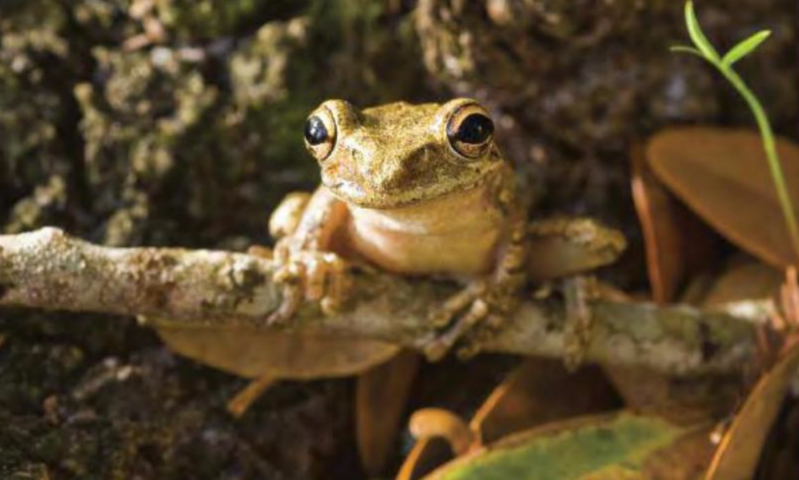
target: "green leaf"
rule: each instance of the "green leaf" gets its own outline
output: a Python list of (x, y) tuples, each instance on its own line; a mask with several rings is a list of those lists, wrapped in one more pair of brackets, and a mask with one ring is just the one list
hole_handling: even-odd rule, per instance
[(676, 53), (684, 53), (688, 54), (695, 55), (705, 60), (705, 56), (698, 50), (692, 47), (680, 45), (670, 47), (670, 51)]
[(689, 35), (694, 44), (705, 57), (711, 60), (718, 61), (719, 57), (718, 53), (703, 33), (696, 17), (692, 0), (685, 3), (685, 19)]
[(454, 462), (429, 475), (425, 480), (502, 480), (506, 479), (523, 480), (596, 480), (653, 478), (658, 475), (647, 472), (645, 464), (653, 456), (679, 441), (689, 430), (678, 427), (656, 418), (623, 413), (618, 415), (589, 417), (576, 419), (510, 436), (477, 455), (468, 456)]
[(754, 50), (771, 35), (771, 31), (767, 30), (763, 30), (754, 34), (738, 43), (726, 53), (722, 59), (722, 63), (728, 66), (730, 66)]

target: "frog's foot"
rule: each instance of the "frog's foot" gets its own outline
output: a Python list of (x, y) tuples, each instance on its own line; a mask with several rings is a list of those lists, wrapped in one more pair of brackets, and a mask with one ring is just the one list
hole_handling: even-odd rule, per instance
[(490, 336), (503, 322), (505, 317), (515, 304), (514, 296), (505, 294), (504, 289), (485, 281), (475, 281), (447, 300), (442, 307), (432, 315), (431, 323), (442, 330), (423, 342), (423, 350), (429, 361), (439, 361), (462, 337), (469, 336), (469, 343), (458, 351), (459, 356), (468, 357), (477, 353), (481, 342)]
[(347, 263), (334, 253), (310, 250), (292, 252), (287, 255), (281, 255), (278, 249), (274, 258), (278, 265), (272, 281), (283, 286), (283, 298), (280, 306), (267, 319), (267, 324), (275, 324), (284, 323), (290, 319), (303, 300), (317, 302), (325, 315), (331, 315), (340, 309), (346, 298), (350, 283)]
[(561, 287), (565, 303), (564, 348), (564, 361), (567, 369), (574, 371), (582, 365), (589, 350), (593, 334), (593, 313), (589, 305), (598, 295), (594, 278), (586, 276), (574, 276), (562, 280)]

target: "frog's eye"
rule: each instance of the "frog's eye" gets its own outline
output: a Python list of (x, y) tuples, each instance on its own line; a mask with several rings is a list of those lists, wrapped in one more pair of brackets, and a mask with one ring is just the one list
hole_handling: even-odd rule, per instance
[(307, 120), (304, 129), (304, 135), (306, 146), (311, 153), (320, 161), (326, 159), (332, 151), (336, 142), (336, 124), (329, 110), (323, 107), (314, 112)]
[(458, 108), (451, 114), (446, 127), (447, 139), (454, 150), (461, 155), (468, 158), (478, 158), (484, 156), (490, 148), (494, 131), (494, 125), (487, 111), (477, 104), (467, 104)]

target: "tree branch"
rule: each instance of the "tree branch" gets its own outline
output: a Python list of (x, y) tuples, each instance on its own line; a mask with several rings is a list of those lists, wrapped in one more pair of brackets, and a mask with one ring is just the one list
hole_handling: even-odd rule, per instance
[[(166, 317), (183, 326), (223, 325), (233, 327), (244, 325), (266, 328), (263, 319), (278, 306), (281, 297), (279, 287), (271, 283), (272, 263), (246, 254), (216, 251), (161, 248), (111, 248), (94, 245), (67, 235), (52, 227), (28, 233), (0, 236), (0, 306)], [(594, 361), (647, 367), (675, 375), (737, 372), (751, 361), (755, 346), (754, 328), (763, 311), (754, 303), (755, 313), (704, 312), (688, 306), (659, 307), (640, 303), (597, 303), (593, 308), (596, 325), (587, 358)], [(291, 323), (292, 331), (382, 340), (417, 349), (432, 332), (426, 320), (428, 313), (454, 290), (441, 282), (410, 280), (385, 274), (355, 271), (352, 307), (338, 315), (324, 318), (314, 306), (304, 306)], [(484, 348), (489, 351), (553, 357), (563, 356), (563, 308), (560, 301), (524, 301), (520, 309)]]

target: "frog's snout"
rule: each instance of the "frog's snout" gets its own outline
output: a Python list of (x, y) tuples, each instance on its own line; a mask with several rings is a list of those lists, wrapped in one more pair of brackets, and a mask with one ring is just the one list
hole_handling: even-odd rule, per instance
[(371, 161), (364, 165), (361, 172), (365, 181), (372, 185), (375, 191), (383, 193), (389, 193), (399, 191), (405, 191), (419, 183), (421, 173), (420, 169), (426, 160), (429, 154), (428, 150), (424, 147), (403, 153), (402, 157), (397, 157), (388, 155), (382, 158), (373, 156)]

